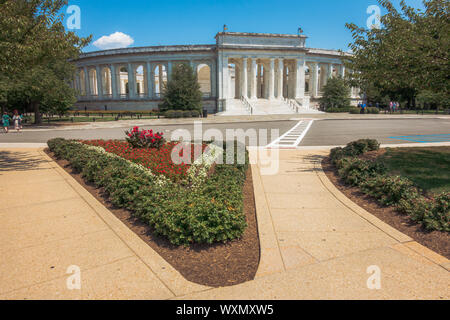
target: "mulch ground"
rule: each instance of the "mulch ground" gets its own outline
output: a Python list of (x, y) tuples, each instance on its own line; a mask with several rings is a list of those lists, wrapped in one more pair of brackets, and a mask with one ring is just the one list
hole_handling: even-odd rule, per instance
[[(450, 259), (450, 236), (447, 232), (433, 231), (431, 232), (426, 230), (419, 224), (413, 221), (407, 216), (396, 212), (394, 207), (388, 207), (378, 204), (375, 199), (362, 193), (359, 188), (346, 185), (337, 174), (336, 169), (328, 157), (322, 163), (322, 168), (331, 182), (346, 196), (355, 203), (378, 218), (396, 229), (412, 238), (417, 242), (442, 255)], [(380, 151), (374, 152), (365, 156), (367, 158), (375, 158), (385, 152)]]
[(253, 280), (258, 269), (260, 257), (260, 250), (252, 176), (250, 167), (247, 173), (247, 178), (243, 189), (244, 201), (244, 211), (247, 220), (248, 226), (242, 238), (226, 243), (217, 243), (212, 245), (202, 244), (194, 244), (189, 247), (177, 246), (172, 245), (167, 239), (154, 235), (152, 228), (133, 216), (130, 211), (118, 208), (111, 204), (105, 191), (101, 188), (97, 188), (92, 184), (87, 184), (79, 174), (75, 173), (66, 160), (58, 160), (47, 150), (48, 155), (57, 163), (109, 210), (178, 271), (189, 281), (199, 284), (214, 287), (231, 286)]

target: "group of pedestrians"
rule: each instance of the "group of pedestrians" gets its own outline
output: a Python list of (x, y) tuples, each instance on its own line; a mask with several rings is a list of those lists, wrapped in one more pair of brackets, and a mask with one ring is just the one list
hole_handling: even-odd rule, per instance
[(364, 103), (358, 103), (358, 107), (360, 110), (362, 115), (363, 114), (364, 114), (367, 107), (367, 104), (363, 102)]
[(400, 103), (391, 101), (390, 100), (389, 107), (391, 113), (394, 112), (395, 112), (400, 109)]
[(5, 133), (8, 133), (11, 122), (12, 121), (14, 128), (19, 133), (22, 129), (22, 121), (23, 117), (19, 113), (17, 110), (15, 110), (11, 119), (10, 115), (6, 112), (5, 111), (1, 119), (2, 121), (2, 126), (4, 130)]

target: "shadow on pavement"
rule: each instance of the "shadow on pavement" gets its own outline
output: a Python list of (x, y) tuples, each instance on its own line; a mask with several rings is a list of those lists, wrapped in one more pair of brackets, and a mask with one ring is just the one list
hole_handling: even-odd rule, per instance
[(0, 172), (17, 171), (25, 171), (42, 169), (40, 165), (47, 162), (38, 156), (34, 156), (29, 153), (25, 152), (5, 151), (0, 151)]

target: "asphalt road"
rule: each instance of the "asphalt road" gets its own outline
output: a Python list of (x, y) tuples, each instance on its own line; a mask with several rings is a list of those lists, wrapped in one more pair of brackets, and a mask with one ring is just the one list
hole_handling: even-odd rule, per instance
[(315, 122), (301, 144), (301, 146), (327, 146), (344, 145), (355, 140), (367, 138), (376, 139), (383, 144), (392, 144), (413, 143), (410, 141), (395, 139), (391, 139), (391, 137), (423, 135), (450, 134), (450, 118), (445, 119), (402, 119), (380, 120), (324, 120)]
[[(374, 138), (385, 144), (412, 143), (404, 140), (391, 139), (390, 137), (401, 136), (436, 134), (450, 134), (450, 118), (445, 119), (406, 119), (360, 120), (325, 120), (315, 121), (310, 130), (302, 142), (300, 146), (327, 146), (342, 145), (361, 138)], [(123, 139), (125, 128), (110, 128), (106, 129), (49, 130), (43, 131), (24, 131), (18, 134), (12, 131), (8, 134), (0, 133), (0, 143), (10, 142), (15, 143), (46, 143), (49, 139), (58, 137), (74, 139)], [(297, 124), (297, 121), (274, 121), (272, 122), (264, 122), (221, 124), (213, 124), (203, 125), (202, 130), (203, 134), (211, 129), (217, 130), (226, 137), (226, 131), (241, 129), (248, 132), (263, 137), (263, 140), (258, 139), (258, 145), (266, 145), (288, 131)], [(193, 125), (183, 125), (182, 127), (175, 125), (152, 126), (151, 129), (164, 132), (166, 137), (170, 137), (176, 129), (186, 129), (193, 136), (194, 129)], [(278, 130), (278, 134), (272, 135), (271, 130)]]

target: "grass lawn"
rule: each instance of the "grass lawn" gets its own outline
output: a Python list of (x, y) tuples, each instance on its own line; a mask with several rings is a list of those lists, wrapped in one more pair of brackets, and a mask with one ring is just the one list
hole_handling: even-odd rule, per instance
[(403, 176), (408, 178), (427, 193), (433, 193), (450, 192), (450, 147), (432, 147), (430, 148), (409, 148), (387, 149), (387, 152), (380, 158), (386, 165), (390, 174)]

